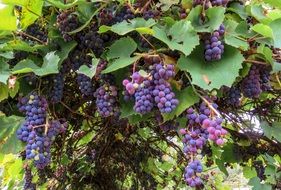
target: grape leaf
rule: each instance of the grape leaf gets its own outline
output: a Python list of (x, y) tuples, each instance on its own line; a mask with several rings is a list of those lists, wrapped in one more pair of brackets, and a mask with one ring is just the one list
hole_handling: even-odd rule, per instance
[(264, 0), (264, 2), (269, 4), (277, 8), (281, 9), (281, 0)]
[(250, 10), (253, 17), (257, 20), (261, 22), (265, 19), (266, 19), (266, 17), (264, 13), (265, 13), (263, 8), (262, 5), (256, 4), (257, 5), (252, 5), (251, 8), (251, 10)]
[(91, 78), (93, 78), (94, 77), (96, 73), (96, 69), (99, 62), (99, 59), (93, 58), (92, 61), (92, 65), (93, 66), (89, 67), (85, 65), (83, 65), (79, 68), (78, 73), (84, 74), (85, 75)]
[(246, 40), (239, 36), (239, 34), (235, 32), (236, 28), (238, 25), (238, 23), (232, 20), (227, 20), (225, 23), (225, 35), (224, 37), (225, 43), (234, 47), (244, 49), (242, 50), (246, 50), (250, 47), (249, 46)]
[(24, 119), (24, 118), (16, 116), (11, 116), (7, 117), (1, 114), (0, 119), (0, 152), (8, 154), (9, 153), (18, 153), (23, 148), (23, 144), (18, 140), (16, 135), (16, 131), (20, 126), (22, 123)]
[(188, 108), (193, 105), (199, 101), (199, 97), (195, 94), (192, 88), (193, 87), (188, 87), (180, 91), (176, 92), (176, 97), (179, 101), (179, 103), (175, 110), (172, 112), (168, 114), (163, 114), (164, 122), (172, 119), (176, 116), (176, 117), (178, 116)]
[(272, 30), (273, 34), (274, 46), (276, 48), (281, 48), (281, 37), (280, 39), (281, 33), (281, 27), (280, 29), (281, 23), (281, 19), (277, 19), (273, 21), (272, 21), (269, 25)]
[(10, 76), (9, 65), (6, 63), (1, 59), (0, 60), (0, 82), (4, 83), (5, 85), (7, 81), (7, 80), (9, 77)]
[[(54, 6), (55, 7), (56, 7), (63, 10), (68, 9), (72, 7), (80, 4), (84, 4), (85, 2), (85, 0), (75, 0), (70, 3), (68, 3), (66, 4), (60, 1), (54, 0), (46, 0), (46, 2)], [(96, 2), (98, 2), (97, 0)]]
[(188, 21), (186, 20), (182, 20), (177, 22), (170, 28), (166, 28), (158, 26), (154, 26), (153, 28), (154, 32), (153, 36), (158, 39), (162, 41), (169, 46), (170, 49), (174, 50), (178, 50), (182, 52), (186, 55), (189, 55), (196, 46), (199, 45), (199, 38), (198, 36), (191, 25), (192, 24)]
[(17, 26), (16, 24), (17, 20), (17, 17), (13, 14), (14, 12), (14, 6), (12, 5), (7, 5), (3, 7), (2, 6), (0, 13), (0, 21), (1, 25), (0, 26), (0, 30), (8, 30), (13, 31), (11, 30), (16, 30)]
[(59, 56), (55, 55), (55, 52), (49, 52), (43, 59), (43, 63), (42, 67), (33, 71), (36, 75), (41, 76), (43, 76), (51, 74), (58, 73), (58, 64), (60, 59)]
[(238, 2), (232, 2), (228, 8), (227, 11), (231, 11), (235, 13), (240, 16), (243, 20), (246, 20), (247, 16), (248, 16), (246, 12), (245, 6), (241, 4)]
[(233, 83), (239, 74), (239, 69), (242, 68), (242, 64), (244, 59), (240, 52), (235, 48), (225, 45), (225, 51), (220, 61), (206, 62), (204, 58), (204, 50), (202, 46), (199, 46), (191, 55), (187, 57), (181, 56), (178, 61), (178, 65), (181, 70), (186, 71), (190, 73), (192, 78), (192, 83), (202, 88), (207, 90), (218, 89), (224, 85), (230, 87)]
[(257, 172), (256, 172), (255, 168), (249, 166), (245, 166), (244, 168), (243, 166), (243, 174), (245, 178), (249, 179), (257, 176)]
[(270, 139), (274, 138), (275, 139), (280, 142), (281, 142), (281, 123), (279, 122), (275, 122), (270, 126), (266, 121), (262, 121), (264, 122), (261, 122), (260, 127), (263, 129), (264, 135)]
[(250, 28), (252, 29), (252, 30), (260, 34), (265, 37), (272, 38), (273, 38), (273, 33), (272, 29), (268, 26), (264, 24), (258, 23), (260, 24), (257, 24)]
[(130, 32), (134, 31), (138, 31), (139, 33), (146, 34), (152, 34), (153, 32), (154, 31), (150, 28), (156, 24), (155, 20), (152, 19), (146, 20), (143, 18), (136, 18), (129, 21), (129, 22), (125, 20), (122, 22), (115, 24), (112, 26), (106, 26), (104, 25), (99, 28), (99, 33), (104, 33), (109, 31), (109, 30), (120, 35), (124, 35)]
[(22, 29), (23, 28), (27, 28), (30, 24), (34, 23), (34, 22), (38, 17), (42, 15), (42, 9), (44, 2), (43, 0), (28, 0), (25, 5), (22, 6), (22, 11), (21, 16), (22, 14), (20, 21)]
[(9, 92), (7, 85), (3, 84), (5, 83), (0, 82), (0, 102), (5, 99), (8, 98), (8, 90)]
[(257, 177), (255, 177), (251, 179), (250, 180), (248, 183), (249, 185), (253, 186), (253, 189), (256, 190), (272, 190), (272, 188), (270, 184), (262, 184), (259, 178)]
[(192, 25), (197, 32), (212, 32), (217, 29), (219, 28), (219, 27), (222, 23), (224, 19), (225, 8), (221, 7), (213, 7), (206, 10), (206, 22), (202, 23), (201, 17), (202, 7), (203, 6), (196, 6), (196, 7), (192, 9), (188, 16), (188, 20), (190, 20)]
[(33, 72), (37, 75), (39, 76), (43, 76), (51, 74), (54, 74), (59, 72), (58, 70), (59, 56), (55, 55), (55, 52), (49, 52), (43, 59), (43, 63), (41, 67), (38, 67), (32, 60), (26, 59), (21, 61), (13, 68), (12, 73), (15, 74), (26, 73)]
[(109, 73), (125, 67), (132, 64), (140, 58), (140, 56), (130, 57), (132, 53), (136, 50), (137, 46), (137, 45), (134, 40), (128, 37), (124, 38), (122, 38), (116, 41), (115, 42), (114, 44), (110, 46), (109, 50), (107, 53), (107, 58), (110, 59), (110, 65), (101, 73)]
[(158, 4), (157, 2), (157, 6), (162, 8), (160, 9), (164, 12), (169, 10), (172, 5), (180, 3), (179, 2), (179, 0), (160, 0)]
[(61, 51), (57, 51), (56, 54), (57, 55), (58, 55), (60, 59), (59, 62), (59, 66), (61, 65), (64, 60), (68, 57), (68, 55), (73, 48), (77, 45), (77, 42), (73, 41), (69, 42), (65, 42), (62, 40), (58, 40), (58, 44), (60, 45), (61, 48), (62, 46)]

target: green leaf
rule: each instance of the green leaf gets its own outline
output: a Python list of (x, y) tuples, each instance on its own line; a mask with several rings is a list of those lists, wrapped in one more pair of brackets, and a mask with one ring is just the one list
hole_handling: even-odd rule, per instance
[(2, 52), (1, 51), (0, 56), (5, 58), (8, 59), (13, 59), (14, 57), (14, 56), (12, 51), (8, 51), (6, 52)]
[(83, 65), (79, 68), (78, 73), (84, 74), (85, 75), (91, 78), (93, 78), (94, 77), (96, 73), (96, 69), (99, 62), (99, 59), (93, 58), (92, 61), (92, 65), (93, 66), (89, 67), (85, 65)]
[(269, 25), (272, 30), (273, 34), (274, 46), (276, 48), (281, 48), (281, 37), (280, 39), (281, 33), (281, 19), (277, 19), (273, 21), (272, 21)]
[(227, 20), (225, 23), (225, 30), (226, 30), (224, 38), (226, 44), (230, 45), (237, 48), (241, 48), (242, 50), (246, 50), (250, 47), (249, 46), (247, 42), (244, 38), (240, 37), (240, 35), (235, 31), (238, 25), (238, 23), (232, 20)]
[(275, 122), (270, 126), (266, 121), (262, 121), (264, 122), (261, 122), (260, 127), (263, 129), (264, 135), (270, 139), (274, 138), (275, 139), (280, 142), (281, 142), (281, 122)]
[(178, 92), (176, 92), (176, 96), (179, 101), (179, 104), (174, 111), (168, 114), (163, 114), (164, 122), (168, 120), (173, 119), (176, 115), (176, 117), (178, 116), (184, 111), (188, 108), (193, 105), (199, 101), (199, 97), (195, 94), (192, 88), (193, 87), (188, 87)]
[(18, 50), (21, 51), (33, 52), (40, 48), (41, 47), (43, 46), (41, 45), (39, 45), (31, 46), (27, 43), (21, 40), (13, 40), (6, 43), (2, 44), (0, 44), (0, 49), (4, 51)]
[(43, 59), (43, 63), (41, 67), (38, 67), (32, 60), (26, 59), (21, 61), (13, 68), (12, 72), (13, 74), (17, 74), (33, 72), (37, 75), (40, 76), (44, 76), (46, 75), (58, 73), (58, 64), (60, 59), (59, 56), (55, 55), (55, 52), (49, 52)]
[(195, 6), (197, 7), (193, 8), (192, 9), (188, 16), (188, 20), (190, 20), (192, 25), (197, 32), (212, 32), (217, 29), (219, 28), (219, 27), (222, 23), (224, 19), (225, 8), (221, 7), (213, 7), (206, 10), (206, 22), (202, 23), (201, 17), (202, 7), (203, 6)]
[(24, 119), (24, 118), (16, 116), (11, 116), (7, 117), (3, 115), (1, 116), (0, 117), (0, 152), (5, 154), (12, 153), (17, 153), (22, 150), (23, 146), (23, 144), (18, 140), (16, 135), (16, 131), (20, 126)]
[(4, 83), (5, 84), (6, 84), (9, 77), (10, 76), (9, 65), (1, 59), (0, 60), (0, 82)]
[(128, 37), (124, 38), (122, 38), (114, 42), (114, 44), (110, 46), (109, 50), (107, 53), (107, 58), (110, 59), (110, 65), (101, 73), (109, 73), (125, 67), (132, 64), (140, 58), (140, 56), (130, 57), (133, 52), (137, 49), (137, 45), (135, 42), (135, 41)]
[(264, 0), (264, 2), (269, 4), (274, 7), (281, 9), (281, 0)]
[(80, 146), (88, 143), (91, 142), (96, 133), (93, 131), (89, 133), (83, 137), (78, 141), (78, 145)]
[(7, 85), (3, 84), (5, 83), (0, 82), (0, 102), (5, 99), (7, 99), (9, 95), (8, 92), (9, 91)]
[(245, 166), (243, 169), (243, 174), (245, 178), (249, 179), (257, 176), (257, 172), (256, 172), (255, 168), (249, 166)]
[(42, 15), (42, 8), (44, 3), (43, 0), (29, 0), (24, 2), (26, 2), (26, 4), (22, 6), (21, 20), (20, 18), (21, 26), (22, 28), (26, 28), (31, 24), (35, 22), (38, 17)]
[(17, 18), (14, 14), (14, 6), (12, 5), (4, 5), (2, 4), (3, 7), (1, 7), (0, 16), (0, 21), (1, 25), (0, 26), (0, 30), (8, 30), (13, 31), (11, 30), (16, 30), (17, 26), (17, 24), (16, 26)]
[(18, 81), (16, 81), (14, 88), (9, 89), (9, 93), (10, 97), (14, 98), (15, 97), (19, 90), (19, 88), (20, 86)]
[(202, 46), (200, 46), (188, 57), (181, 56), (178, 61), (178, 65), (181, 70), (186, 71), (190, 73), (192, 78), (192, 83), (202, 88), (207, 90), (218, 89), (224, 85), (230, 87), (233, 83), (239, 74), (239, 69), (242, 68), (242, 64), (244, 59), (240, 52), (237, 49), (230, 46), (225, 46), (225, 51), (220, 61), (206, 62), (204, 59), (204, 50)]
[(240, 16), (243, 20), (246, 20), (247, 16), (248, 16), (245, 9), (245, 6), (241, 4), (238, 2), (232, 2), (228, 8), (227, 11), (231, 11), (235, 13)]
[(75, 6), (80, 4), (84, 4), (85, 2), (85, 0), (75, 0), (70, 3), (68, 3), (66, 4), (61, 1), (55, 0), (46, 0), (46, 2), (47, 2), (55, 7), (56, 7), (63, 10), (68, 9)]
[(159, 0), (159, 3), (157, 5), (161, 7), (161, 9), (163, 12), (168, 11), (171, 7), (171, 6), (179, 3), (179, 0)]
[(127, 118), (129, 116), (138, 114), (134, 111), (133, 107), (134, 105), (134, 102), (130, 101), (129, 102), (125, 102), (123, 99), (123, 98), (122, 96), (121, 105), (121, 110), (120, 108), (121, 113), (120, 118)]
[(251, 8), (251, 10), (250, 10), (253, 17), (257, 20), (262, 22), (265, 18), (266, 20), (266, 16), (263, 14), (265, 13), (263, 8), (262, 5), (256, 4), (257, 5), (252, 5)]
[(39, 76), (43, 76), (51, 74), (58, 73), (58, 64), (60, 59), (59, 56), (55, 55), (55, 52), (49, 52), (43, 59), (43, 64), (41, 68), (36, 70), (34, 70), (34, 73)]
[(264, 24), (259, 23), (255, 25), (251, 28), (251, 29), (256, 32), (260, 34), (265, 37), (272, 38), (273, 38), (273, 33), (272, 29), (268, 26)]
[(58, 55), (60, 59), (59, 62), (59, 66), (61, 65), (63, 61), (67, 58), (70, 52), (74, 49), (77, 44), (78, 43), (74, 41), (68, 42), (66, 42), (62, 39), (58, 39), (58, 41), (57, 41), (61, 48), (61, 51), (57, 51), (56, 54), (57, 55)]
[(169, 29), (162, 27), (158, 26), (154, 26), (153, 28), (154, 32), (153, 36), (168, 45), (170, 49), (174, 50), (178, 50), (182, 52), (186, 55), (189, 55), (196, 46), (199, 45), (199, 37), (192, 27), (190, 22), (186, 20), (182, 20), (177, 22)]
[(250, 180), (248, 184), (251, 186), (253, 186), (253, 190), (272, 190), (272, 189), (271, 185), (267, 184), (262, 184), (259, 178), (257, 177), (255, 177), (251, 179)]
[(120, 35), (124, 35), (130, 32), (134, 31), (138, 31), (139, 33), (146, 34), (152, 34), (153, 32), (152, 28), (151, 30), (150, 28), (156, 24), (155, 20), (152, 19), (146, 20), (143, 18), (137, 18), (130, 20), (130, 22), (129, 22), (125, 20), (123, 22), (119, 23), (116, 24), (110, 27), (108, 26), (104, 26), (104, 25), (99, 28), (99, 32), (102, 33), (109, 31), (109, 30)]
[(37, 66), (32, 60), (28, 59), (25, 59), (23, 60), (16, 64), (17, 65), (13, 68), (12, 73), (13, 74), (20, 74), (32, 72), (35, 70), (39, 69), (41, 68)]

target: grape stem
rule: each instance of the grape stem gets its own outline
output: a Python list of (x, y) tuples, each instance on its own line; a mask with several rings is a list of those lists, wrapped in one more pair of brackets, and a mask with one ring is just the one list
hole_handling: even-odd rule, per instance
[(61, 101), (59, 102), (71, 112), (74, 114), (85, 116), (89, 118), (95, 118), (87, 114), (82, 114), (77, 112), (73, 110), (63, 102)]
[(19, 31), (15, 33), (18, 35), (22, 35), (30, 38), (44, 45), (47, 45), (47, 42), (44, 42), (33, 36), (23, 32)]
[(267, 63), (265, 62), (253, 60), (244, 60), (244, 62), (252, 63), (257, 64), (263, 65), (267, 65)]
[(221, 114), (214, 108), (210, 102), (201, 95), (198, 93), (196, 89), (192, 83), (191, 79), (188, 75), (188, 74), (185, 73), (185, 74), (191, 85), (193, 89), (193, 90), (196, 94), (197, 95), (204, 101), (207, 105), (216, 115), (221, 116)]
[(275, 73), (275, 77), (280, 87), (281, 87), (281, 82), (277, 73)]

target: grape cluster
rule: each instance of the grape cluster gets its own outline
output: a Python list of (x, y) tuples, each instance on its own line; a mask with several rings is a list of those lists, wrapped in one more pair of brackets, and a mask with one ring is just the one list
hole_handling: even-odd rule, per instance
[(117, 89), (115, 86), (110, 85), (106, 83), (100, 87), (95, 91), (94, 95), (96, 98), (96, 103), (98, 110), (98, 111), (102, 117), (117, 116), (119, 115), (119, 109), (117, 103), (118, 94)]
[(225, 101), (226, 104), (234, 107), (239, 107), (241, 103), (241, 92), (239, 88), (234, 86), (232, 87), (227, 89), (227, 91)]
[(109, 63), (105, 60), (101, 59), (100, 60), (97, 66), (95, 76), (98, 78), (100, 78), (101, 72), (105, 69), (108, 64)]
[(226, 7), (226, 5), (227, 5), (229, 0), (210, 0), (213, 7), (214, 6), (222, 6)]
[(147, 10), (143, 12), (143, 18), (146, 20), (148, 20), (152, 18), (153, 19), (155, 19), (160, 16), (160, 12), (157, 10), (153, 10), (149, 9), (151, 10)]
[(64, 132), (67, 125), (66, 123), (61, 124), (58, 120), (47, 121), (47, 103), (46, 99), (40, 96), (36, 93), (32, 93), (26, 97), (23, 97), (20, 99), (18, 104), (19, 110), (25, 114), (25, 121), (22, 126), (18, 129), (17, 133), (17, 137), (22, 141), (27, 142), (26, 149), (26, 159), (33, 159), (35, 164), (37, 168), (43, 168), (50, 163), (50, 150), (51, 142), (57, 134)]
[[(183, 137), (182, 141), (184, 145), (183, 152), (189, 157), (195, 158), (199, 153), (200, 155), (203, 148), (206, 144), (208, 139), (212, 140), (219, 146), (224, 144), (224, 138), (227, 133), (226, 129), (223, 129), (221, 125), (223, 120), (217, 116), (213, 112), (210, 108), (217, 110), (218, 107), (217, 104), (213, 103), (211, 98), (206, 97), (208, 104), (204, 101), (200, 103), (198, 109), (198, 113), (192, 108), (187, 109), (187, 113), (188, 125), (186, 129), (180, 129), (180, 133)], [(197, 160), (195, 164), (192, 160), (186, 168), (184, 176), (186, 181), (189, 186), (194, 187), (199, 186), (203, 183), (201, 179), (196, 173), (202, 173), (202, 167), (201, 162)], [(199, 171), (196, 171), (197, 166), (201, 166), (200, 167)]]
[[(31, 25), (27, 27), (26, 32), (29, 35), (43, 42), (47, 42), (48, 38), (46, 31), (43, 30), (45, 29), (41, 29), (43, 28), (39, 26), (41, 25), (39, 25), (35, 23), (36, 24), (31, 24)], [(31, 40), (35, 40), (27, 36), (22, 36), (26, 39)]]
[(230, 0), (193, 0), (193, 5), (194, 7), (198, 5), (202, 5), (202, 7), (204, 3), (204, 8), (207, 9), (212, 6), (221, 6), (226, 7), (229, 1)]
[(96, 56), (98, 57), (103, 53), (104, 49), (104, 40), (101, 35), (97, 33), (98, 28), (94, 26), (92, 26), (89, 31), (77, 34), (77, 39), (79, 43), (79, 48), (82, 50), (86, 49), (90, 49), (95, 55)]
[(84, 96), (93, 96), (94, 92), (94, 86), (91, 78), (83, 74), (78, 74), (77, 77), (77, 81), (79, 88), (81, 92)]
[(128, 79), (123, 80), (123, 85), (125, 86), (127, 93), (125, 93), (125, 98), (126, 100), (130, 99), (130, 95), (135, 95), (135, 105), (134, 107), (136, 112), (144, 114), (152, 110), (154, 106), (157, 106), (161, 113), (170, 113), (175, 109), (179, 102), (175, 97), (175, 95), (168, 80), (175, 76), (175, 70), (174, 65), (171, 64), (165, 65), (162, 63), (160, 58), (153, 58), (147, 61), (148, 65), (152, 63), (150, 66), (150, 72), (147, 76), (143, 76), (138, 72), (134, 72), (131, 77), (132, 79), (131, 83)]
[(260, 74), (260, 79), (261, 87), (262, 91), (268, 91), (272, 89), (270, 82), (270, 68), (267, 66), (261, 65), (256, 66), (259, 68)]
[(205, 47), (205, 60), (208, 61), (213, 61), (220, 60), (222, 55), (224, 51), (224, 46), (222, 41), (221, 40), (224, 34), (225, 30), (225, 29), (224, 25), (221, 25), (219, 29), (214, 31), (213, 34), (207, 35), (205, 41), (204, 39)]
[(121, 22), (125, 20), (130, 20), (135, 18), (135, 16), (133, 12), (132, 11), (129, 6), (125, 6), (121, 8), (121, 10), (116, 13), (115, 18), (115, 22)]
[(57, 20), (58, 28), (62, 35), (65, 41), (70, 41), (72, 40), (72, 36), (69, 34), (68, 33), (78, 28), (79, 27), (79, 23), (77, 15), (73, 14), (72, 13), (68, 11), (63, 11), (65, 12), (61, 12), (57, 17)]
[(33, 182), (32, 184), (32, 179), (33, 177), (31, 169), (28, 167), (26, 167), (24, 171), (25, 175), (24, 176), (24, 183), (23, 190), (36, 190), (36, 186)]
[(244, 95), (245, 96), (249, 98), (258, 98), (260, 95), (262, 91), (260, 81), (260, 73), (259, 69), (256, 65), (252, 65), (248, 74), (242, 81), (241, 85), (241, 89)]
[(153, 77), (154, 87), (153, 93), (155, 102), (161, 113), (169, 113), (175, 109), (179, 102), (175, 97), (174, 91), (173, 93), (170, 83), (166, 80), (168, 80), (176, 75), (175, 74), (174, 65), (171, 64), (167, 65), (163, 65), (160, 61), (159, 63), (155, 63), (152, 67), (152, 71), (151, 73)]
[(64, 82), (64, 77), (62, 73), (59, 73), (52, 76), (53, 86), (51, 92), (50, 91), (51, 102), (55, 103), (60, 102), (63, 96)]
[(185, 171), (184, 178), (186, 182), (190, 187), (194, 187), (202, 185), (202, 180), (199, 176), (200, 173), (202, 173), (203, 169), (201, 162), (199, 160), (195, 160), (191, 162), (190, 162), (186, 168), (185, 167)]
[(135, 99), (135, 101), (134, 110), (139, 113), (144, 114), (149, 112), (153, 109), (154, 105), (153, 97), (152, 94), (153, 86), (150, 80), (144, 80), (142, 84), (138, 86), (138, 87), (134, 95)]
[(103, 9), (99, 12), (98, 17), (100, 21), (100, 25), (113, 25), (114, 23), (114, 17), (113, 10), (108, 8), (105, 8)]
[(34, 130), (29, 133), (26, 149), (26, 158), (29, 159), (33, 159), (34, 163), (37, 168), (42, 169), (50, 163), (51, 159), (51, 151), (50, 153), (51, 144), (55, 137), (56, 136), (61, 133), (64, 133), (66, 129), (67, 125), (66, 123), (59, 123), (61, 122), (57, 120), (53, 120), (48, 123), (44, 126), (47, 128), (47, 133), (38, 131), (39, 130)]

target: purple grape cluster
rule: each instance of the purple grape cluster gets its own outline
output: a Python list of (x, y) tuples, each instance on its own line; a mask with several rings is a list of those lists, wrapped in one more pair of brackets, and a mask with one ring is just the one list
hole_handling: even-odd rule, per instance
[(100, 57), (104, 50), (104, 43), (105, 43), (103, 38), (102, 35), (98, 34), (98, 29), (95, 25), (91, 27), (89, 31), (77, 34), (77, 39), (79, 43), (78, 45), (81, 50), (89, 49), (90, 50), (94, 53), (96, 57)]
[(96, 98), (96, 103), (98, 110), (98, 111), (102, 117), (117, 116), (119, 115), (118, 100), (117, 101), (118, 95), (117, 88), (114, 86), (110, 85), (106, 83), (100, 87), (95, 91), (94, 95)]
[(175, 97), (175, 95), (168, 80), (175, 76), (175, 70), (174, 65), (170, 64), (166, 65), (163, 64), (160, 59), (153, 59), (157, 62), (150, 66), (150, 72), (147, 76), (143, 76), (138, 72), (134, 72), (131, 77), (132, 78), (131, 83), (127, 78), (122, 82), (125, 87), (127, 92), (125, 94), (125, 100), (130, 100), (132, 95), (135, 95), (135, 105), (134, 107), (136, 112), (143, 114), (148, 112), (152, 110), (154, 106), (157, 106), (161, 113), (170, 113), (175, 109), (179, 102)]
[(157, 10), (153, 10), (149, 9), (151, 10), (147, 10), (143, 12), (143, 18), (146, 20), (148, 20), (152, 18), (153, 19), (155, 19), (160, 16), (160, 12)]
[(225, 29), (224, 25), (221, 25), (219, 29), (214, 31), (213, 34), (207, 35), (205, 41), (204, 39), (205, 47), (205, 53), (204, 51), (206, 61), (215, 61), (220, 60), (222, 55), (224, 51), (224, 46), (222, 40), (221, 40), (224, 34), (225, 30)]
[[(29, 35), (43, 42), (47, 42), (48, 38), (48, 36), (46, 31), (44, 31), (44, 29), (37, 24), (35, 23), (27, 27), (26, 32)], [(23, 36), (24, 39), (27, 39), (33, 41), (35, 40), (27, 36)]]
[(28, 137), (26, 149), (26, 158), (31, 160), (32, 158), (34, 161), (34, 163), (37, 168), (42, 169), (50, 163), (51, 159), (51, 154), (50, 150), (52, 142), (57, 135), (65, 132), (67, 125), (66, 123), (61, 123), (57, 120), (53, 120), (46, 124), (47, 131), (46, 135), (44, 132), (40, 132), (40, 130), (34, 130), (30, 132)]
[[(217, 104), (213, 103), (211, 98), (206, 97), (208, 104), (203, 101), (199, 104), (198, 113), (192, 108), (187, 109), (187, 113), (188, 125), (186, 129), (180, 129), (180, 133), (183, 137), (182, 141), (184, 146), (183, 151), (188, 157), (195, 157), (199, 154), (201, 154), (201, 152), (208, 139), (212, 140), (218, 145), (224, 145), (224, 137), (228, 132), (224, 129), (223, 129), (221, 125), (223, 120), (217, 116), (216, 117), (214, 112), (208, 107), (212, 106), (213, 110), (218, 108)], [(191, 161), (186, 168), (184, 176), (185, 180), (189, 186), (194, 187), (202, 185), (202, 179), (196, 174), (202, 172), (202, 166), (199, 160), (195, 161), (197, 162)], [(197, 172), (196, 170), (198, 165), (199, 169)]]
[(227, 3), (228, 5), (229, 0), (193, 0), (193, 5), (194, 7), (198, 5), (202, 5), (203, 6), (204, 4), (204, 8), (207, 9), (214, 6), (221, 6), (226, 7)]
[(234, 107), (239, 107), (241, 103), (241, 92), (239, 88), (234, 86), (232, 87), (227, 89), (227, 91), (225, 101), (226, 104)]
[(268, 91), (272, 89), (270, 82), (270, 68), (268, 66), (262, 65), (258, 65), (257, 67), (259, 68), (260, 74), (260, 79), (261, 87), (262, 91)]
[(99, 12), (98, 17), (100, 21), (100, 25), (107, 25), (109, 26), (114, 24), (115, 22), (114, 17), (113, 10), (109, 8), (105, 8), (103, 9)]
[(125, 20), (130, 20), (135, 18), (135, 16), (133, 12), (132, 11), (129, 6), (124, 6), (124, 8), (123, 6), (119, 12), (118, 10), (115, 16), (115, 22), (121, 22)]
[(173, 91), (172, 90), (170, 83), (167, 81), (175, 76), (175, 70), (174, 65), (170, 64), (166, 65), (164, 65), (160, 62), (161, 63), (156, 63), (152, 66), (152, 70), (151, 75), (153, 76), (154, 88), (153, 93), (155, 102), (161, 113), (169, 113), (173, 111), (175, 109), (179, 102), (175, 97), (175, 95)]
[(221, 6), (226, 7), (226, 5), (227, 5), (229, 0), (210, 0), (210, 1), (213, 7), (214, 6)]
[(98, 78), (102, 77), (100, 76), (102, 71), (105, 69), (108, 64), (109, 63), (105, 60), (101, 59), (100, 60), (97, 66), (95, 76)]
[(190, 187), (194, 187), (202, 185), (202, 180), (199, 176), (200, 173), (202, 173), (203, 169), (201, 162), (199, 160), (195, 160), (191, 162), (190, 162), (186, 168), (185, 167), (185, 171), (184, 178), (186, 182)]
[(59, 73), (52, 76), (53, 86), (51, 92), (50, 91), (51, 102), (55, 103), (60, 102), (63, 96), (64, 82), (64, 77), (62, 73)]
[(72, 36), (67, 33), (70, 32), (78, 28), (79, 27), (79, 23), (77, 15), (73, 14), (72, 13), (68, 11), (63, 11), (65, 12), (61, 12), (57, 17), (57, 20), (58, 28), (62, 35), (65, 41), (69, 41), (73, 40)]
[(138, 87), (134, 95), (135, 99), (135, 103), (134, 108), (135, 111), (141, 114), (144, 114), (149, 112), (153, 109), (154, 105), (153, 96), (152, 97), (153, 86), (151, 81), (149, 80), (144, 80), (142, 84), (138, 86)]
[(40, 96), (36, 93), (32, 93), (26, 97), (23, 97), (20, 99), (18, 104), (19, 110), (25, 114), (25, 121), (22, 126), (18, 129), (17, 133), (17, 137), (22, 141), (27, 142), (26, 149), (26, 158), (34, 160), (36, 167), (41, 169), (48, 165), (50, 161), (50, 150), (51, 142), (54, 138), (54, 137), (60, 133), (62, 133), (66, 130), (67, 124), (65, 123), (61, 123), (57, 120), (47, 121), (47, 107), (48, 107), (46, 99)]
[(252, 65), (248, 74), (242, 81), (241, 86), (242, 93), (243, 93), (245, 97), (252, 98), (258, 98), (260, 95), (262, 91), (261, 87), (260, 78), (260, 73), (259, 69), (256, 65)]
[(84, 96), (93, 96), (94, 92), (94, 86), (91, 78), (83, 74), (78, 74), (77, 77), (77, 81), (79, 88), (81, 92)]
[(24, 183), (23, 190), (36, 190), (36, 185), (33, 183), (32, 182), (33, 177), (31, 169), (28, 167), (26, 167), (24, 171)]

